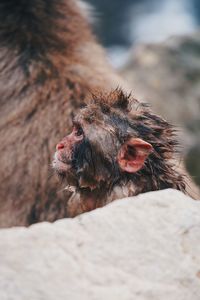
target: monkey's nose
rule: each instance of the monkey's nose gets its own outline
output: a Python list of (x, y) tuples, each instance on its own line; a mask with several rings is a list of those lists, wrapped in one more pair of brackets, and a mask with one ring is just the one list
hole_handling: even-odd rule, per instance
[(57, 143), (56, 150), (64, 149), (62, 148), (64, 148), (64, 144), (63, 143), (59, 143), (58, 145)]

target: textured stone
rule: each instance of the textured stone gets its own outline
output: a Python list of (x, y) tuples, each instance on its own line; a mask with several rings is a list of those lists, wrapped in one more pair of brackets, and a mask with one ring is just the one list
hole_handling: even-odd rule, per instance
[(93, 300), (107, 299), (112, 300), (200, 300), (200, 202), (192, 200), (174, 189), (144, 194), (137, 197), (119, 200), (105, 207), (80, 216), (74, 219), (64, 219), (52, 224), (48, 223), (42, 223), (25, 228), (0, 229), (0, 300), (64, 300), (68, 299)]

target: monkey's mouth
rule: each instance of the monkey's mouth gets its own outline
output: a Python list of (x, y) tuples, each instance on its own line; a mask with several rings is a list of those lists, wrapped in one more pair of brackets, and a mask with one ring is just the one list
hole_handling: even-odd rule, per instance
[(72, 165), (72, 161), (66, 157), (64, 156), (62, 156), (58, 153), (60, 152), (55, 152), (54, 158), (52, 162), (52, 165), (53, 169), (57, 171), (58, 173), (63, 174), (67, 172), (71, 169)]

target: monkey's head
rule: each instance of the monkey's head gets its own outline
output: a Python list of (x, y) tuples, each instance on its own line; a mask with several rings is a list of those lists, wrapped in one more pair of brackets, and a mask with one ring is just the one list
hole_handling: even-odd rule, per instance
[[(125, 185), (129, 181), (133, 182), (145, 191), (172, 187), (175, 185), (179, 186), (179, 179), (175, 180), (174, 175), (168, 162), (172, 155), (176, 143), (173, 139), (173, 131), (171, 126), (165, 121), (151, 112), (146, 105), (140, 103), (129, 95), (125, 94), (119, 89), (107, 94), (93, 97), (91, 103), (84, 107), (74, 119), (72, 132), (61, 140), (57, 146), (53, 166), (57, 173), (66, 180), (66, 185), (73, 186), (78, 190), (85, 190), (92, 191), (96, 189), (110, 191), (114, 185), (119, 184)], [(166, 175), (165, 173), (170, 173), (171, 177)]]

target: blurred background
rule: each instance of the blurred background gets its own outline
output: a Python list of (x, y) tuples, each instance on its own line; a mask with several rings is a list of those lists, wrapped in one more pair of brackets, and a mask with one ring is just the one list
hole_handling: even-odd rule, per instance
[(98, 36), (101, 43), (106, 47), (109, 58), (111, 62), (118, 70), (125, 80), (129, 82), (135, 96), (142, 101), (150, 102), (154, 110), (177, 126), (180, 141), (182, 145), (181, 151), (187, 168), (194, 179), (200, 186), (200, 29), (200, 0), (87, 0), (94, 8), (94, 14), (95, 18), (94, 29)]
[[(172, 35), (180, 35), (193, 32), (198, 26), (200, 22), (200, 0), (108, 0), (86, 0), (96, 8), (95, 14), (96, 20), (95, 29), (101, 41), (108, 49), (112, 56), (114, 52), (119, 55), (125, 53), (130, 46), (142, 42), (157, 42), (165, 40), (168, 37)], [(122, 63), (116, 60), (114, 64)]]

